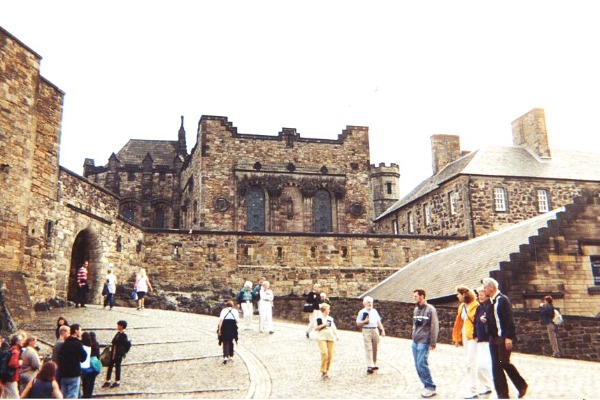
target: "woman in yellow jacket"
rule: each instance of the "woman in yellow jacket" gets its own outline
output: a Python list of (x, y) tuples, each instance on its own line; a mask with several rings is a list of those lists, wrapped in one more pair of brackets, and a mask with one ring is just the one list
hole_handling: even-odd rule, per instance
[(456, 289), (458, 299), (460, 303), (458, 309), (453, 329), (452, 338), (454, 344), (458, 346), (462, 343), (465, 349), (465, 369), (467, 388), (464, 398), (469, 399), (478, 397), (477, 384), (478, 375), (477, 358), (477, 343), (474, 337), (475, 319), (474, 321), (476, 311), (479, 304), (476, 300), (475, 292), (463, 285), (459, 285)]

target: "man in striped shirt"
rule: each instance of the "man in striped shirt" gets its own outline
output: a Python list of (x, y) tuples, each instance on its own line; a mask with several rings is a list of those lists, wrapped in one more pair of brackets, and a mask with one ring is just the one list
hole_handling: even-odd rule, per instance
[(86, 260), (78, 270), (77, 275), (77, 292), (76, 307), (85, 307), (86, 295), (89, 289), (87, 281), (88, 279), (88, 261)]

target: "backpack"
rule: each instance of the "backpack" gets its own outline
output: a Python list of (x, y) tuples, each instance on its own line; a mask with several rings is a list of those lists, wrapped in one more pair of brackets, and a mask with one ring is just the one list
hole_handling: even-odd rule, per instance
[(126, 340), (124, 344), (124, 354), (127, 354), (131, 348), (132, 344), (131, 340)]
[(562, 325), (564, 322), (563, 318), (558, 309), (554, 308), (554, 316), (552, 320), (552, 323), (556, 325)]
[(0, 350), (0, 380), (5, 381), (12, 379), (15, 373), (16, 369), (8, 366), (9, 362), (12, 356), (12, 352), (9, 348), (5, 350)]

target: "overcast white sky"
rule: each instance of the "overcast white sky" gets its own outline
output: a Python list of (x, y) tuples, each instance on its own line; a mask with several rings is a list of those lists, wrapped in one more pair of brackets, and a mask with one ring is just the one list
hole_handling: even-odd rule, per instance
[(85, 157), (94, 159), (101, 166), (131, 138), (175, 140), (183, 114), (189, 151), (195, 145), (198, 121), (202, 115), (226, 115), (240, 133), (275, 135), (284, 127), (295, 128), (305, 138), (336, 138), (347, 125), (369, 125), (371, 161), (400, 164), (402, 196), (431, 174), (430, 136), (439, 133), (460, 135), (463, 150), (473, 150), (489, 145), (511, 145), (511, 121), (535, 107), (545, 108), (551, 148), (599, 151), (600, 25), (594, 2), (522, 1), (361, 1), (161, 1), (1, 1), (0, 25), (42, 56), (41, 74), (65, 92), (60, 164), (80, 174)]

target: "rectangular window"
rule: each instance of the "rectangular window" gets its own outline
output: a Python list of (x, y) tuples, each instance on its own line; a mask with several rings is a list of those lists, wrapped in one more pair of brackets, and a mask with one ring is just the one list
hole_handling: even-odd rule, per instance
[(505, 211), (507, 210), (506, 203), (506, 194), (504, 188), (494, 188), (494, 207), (495, 211)]
[(388, 183), (390, 182), (386, 183), (387, 190), (387, 194), (392, 194), (392, 183)]
[(448, 194), (450, 213), (450, 215), (454, 215), (457, 213), (458, 193), (453, 191), (452, 191)]
[(414, 219), (412, 211), (407, 213), (408, 231), (410, 233), (414, 233)]
[(392, 221), (392, 230), (394, 235), (398, 235), (399, 234), (398, 225), (398, 221), (399, 220), (395, 219), (393, 220)]
[(549, 212), (549, 207), (548, 194), (546, 190), (537, 190), (538, 211), (538, 212), (543, 213)]
[(595, 286), (599, 286), (600, 284), (600, 256), (590, 256), (590, 260), (591, 264), (593, 277)]
[(428, 205), (427, 203), (423, 205), (423, 210), (425, 226), (429, 226), (431, 223), (431, 215), (429, 203)]

